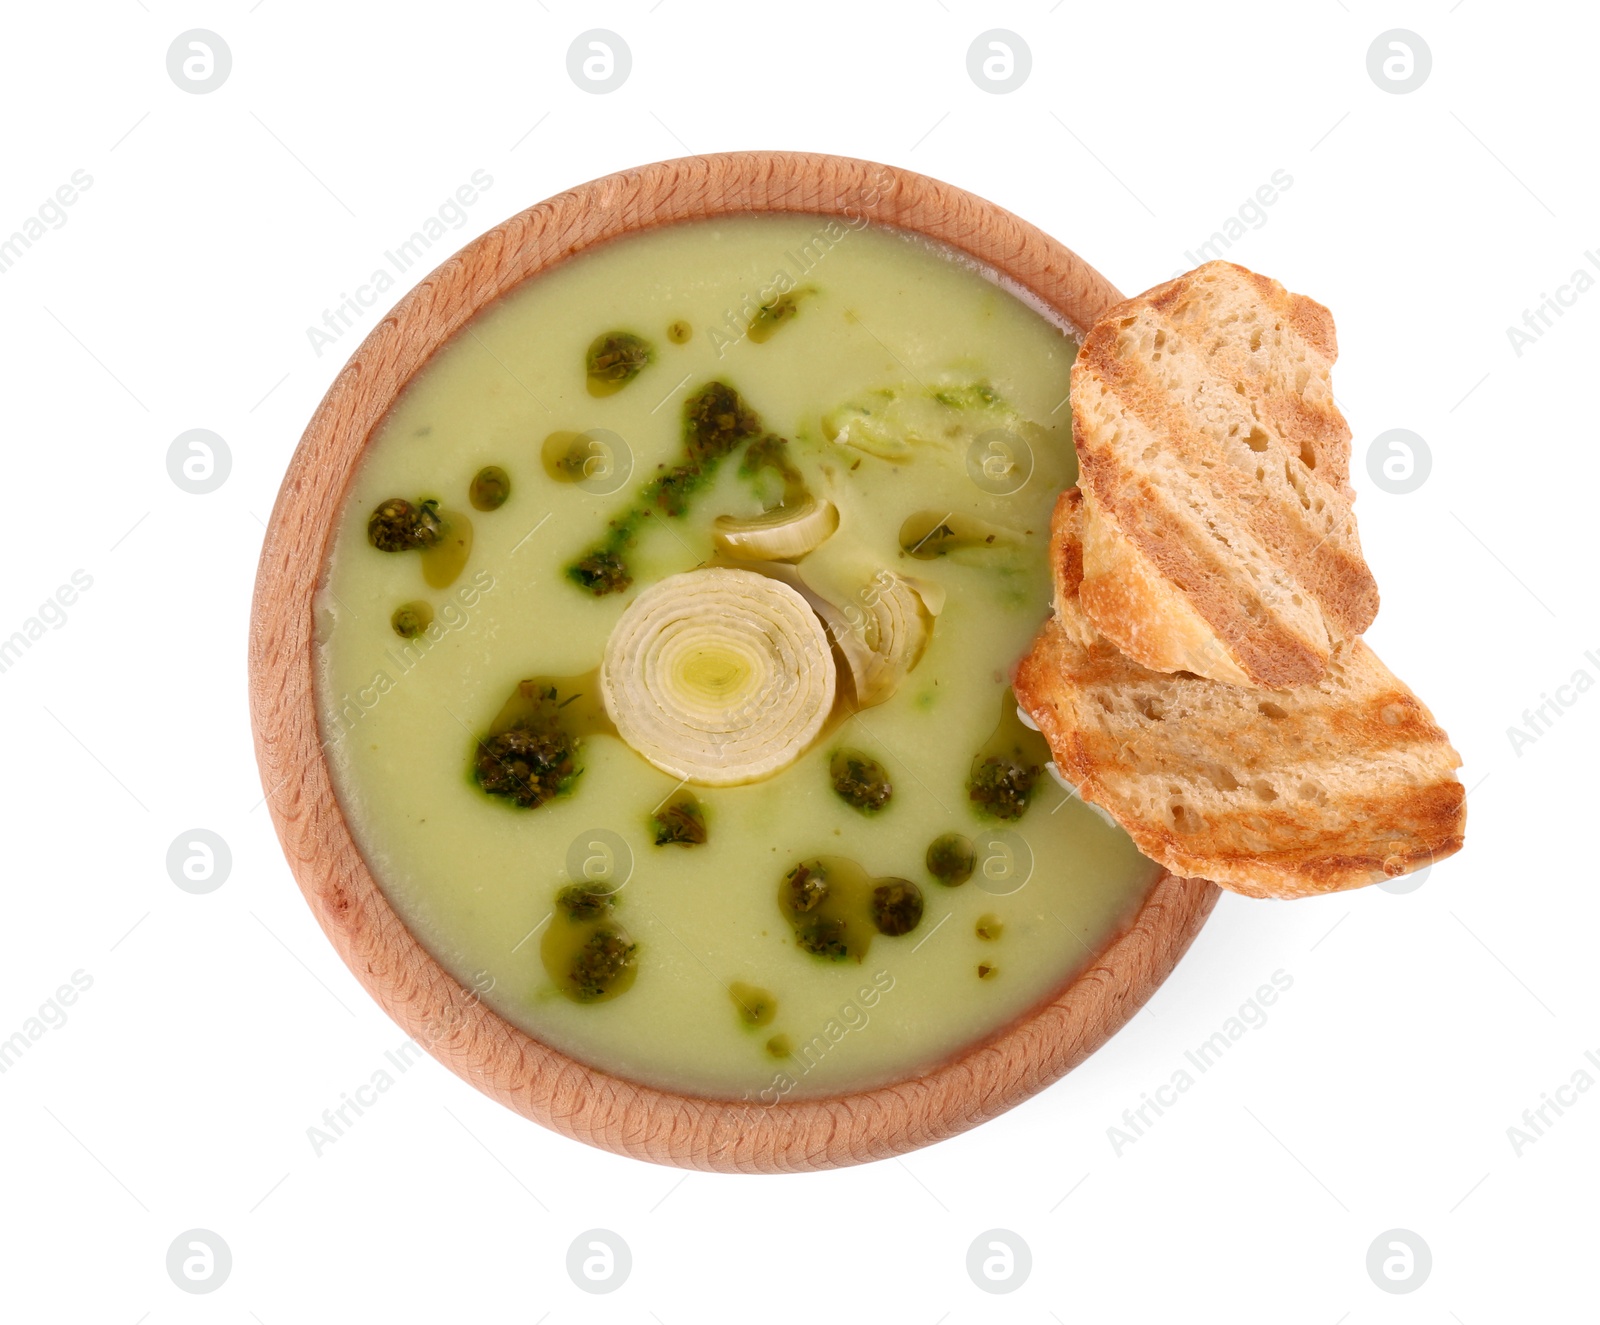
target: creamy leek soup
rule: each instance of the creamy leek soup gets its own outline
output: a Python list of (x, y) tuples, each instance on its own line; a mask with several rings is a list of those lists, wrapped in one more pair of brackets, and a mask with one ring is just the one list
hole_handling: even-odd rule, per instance
[(769, 1102), (842, 1093), (916, 1076), (1002, 1030), (1052, 995), (1128, 922), (1158, 871), (1055, 780), (1044, 741), (1019, 718), (1007, 678), (1050, 608), (1047, 532), (1054, 495), (1076, 478), (1067, 398), (1071, 335), (953, 253), (898, 231), (819, 218), (771, 216), (680, 224), (609, 243), (543, 273), (486, 310), (430, 360), (371, 439), (339, 518), (318, 599), (319, 715), (341, 805), (374, 877), (410, 929), (447, 970), (507, 1020), (587, 1065), (684, 1094)]

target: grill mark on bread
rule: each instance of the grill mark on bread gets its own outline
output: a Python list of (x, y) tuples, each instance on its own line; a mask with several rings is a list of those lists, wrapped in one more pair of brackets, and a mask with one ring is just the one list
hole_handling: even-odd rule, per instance
[[(1259, 453), (1256, 473), (1271, 473), (1278, 501), (1263, 500), (1259, 482), (1248, 470), (1219, 458), (1229, 442), (1198, 426), (1188, 411), (1158, 384), (1146, 381), (1142, 388), (1116, 401), (1124, 418), (1139, 423), (1182, 463), (1189, 482), (1203, 491), (1208, 487), (1225, 501), (1212, 514), (1221, 527), (1214, 536), (1249, 534), (1268, 559), (1280, 557), (1285, 591), (1311, 595), (1337, 623), (1340, 639), (1358, 635), (1368, 627), (1377, 610), (1377, 586), (1360, 552), (1350, 502), (1340, 490), (1315, 478), (1315, 466), (1307, 470), (1294, 440), (1281, 437), (1270, 421), (1234, 416), (1240, 445), (1249, 445), (1246, 438), (1259, 432), (1267, 449)], [(1110, 507), (1115, 461), (1096, 454), (1089, 485), (1101, 508)], [(1123, 533), (1149, 549), (1155, 534), (1137, 522)], [(1148, 501), (1155, 496), (1147, 482), (1141, 495)], [(1356, 546), (1353, 554), (1339, 537), (1342, 533)], [(1217, 554), (1218, 566), (1226, 567), (1226, 553)], [(1280, 470), (1285, 474), (1282, 487), (1275, 481)], [(1283, 487), (1295, 493), (1290, 500)]]
[[(1144, 359), (1117, 358), (1114, 406), (1122, 426), (1137, 425), (1131, 440), (1178, 462), (1183, 474), (1202, 493), (1219, 499), (1209, 514), (1228, 533), (1249, 532), (1264, 552), (1281, 556), (1286, 579), (1329, 598), (1351, 624), (1350, 634), (1365, 629), (1376, 606), (1375, 584), (1360, 554), (1352, 556), (1337, 536), (1356, 537), (1349, 501), (1338, 488), (1317, 477), (1317, 469), (1330, 462), (1315, 444), (1310, 467), (1302, 457), (1301, 438), (1283, 435), (1280, 426), (1260, 416), (1259, 402), (1221, 389), (1212, 393), (1220, 402), (1203, 410), (1192, 395), (1177, 395), (1171, 382), (1156, 380)], [(1109, 504), (1118, 462), (1103, 450), (1100, 438), (1085, 429), (1084, 449), (1100, 461), (1086, 487), (1102, 506)], [(1175, 336), (1167, 338), (1165, 353), (1168, 359), (1185, 357), (1185, 348)], [(1207, 367), (1190, 352), (1185, 376), (1199, 379)], [(1148, 531), (1138, 523), (1124, 531), (1132, 539), (1149, 539)], [(1089, 375), (1103, 375), (1103, 365), (1092, 357), (1085, 367)], [(1220, 388), (1222, 383), (1213, 376), (1207, 384)]]
[[(1228, 547), (1208, 531), (1205, 537), (1188, 536), (1189, 524), (1154, 486), (1141, 483), (1131, 498), (1114, 488), (1098, 504), (1099, 512), (1148, 559), (1158, 573), (1188, 599), (1248, 677), (1270, 675), (1274, 685), (1295, 685), (1314, 679), (1322, 673), (1326, 658), (1325, 632), (1317, 642), (1285, 626), (1251, 585), (1241, 585), (1231, 594), (1215, 589), (1237, 560)], [(1132, 622), (1118, 623), (1113, 589), (1091, 584), (1084, 601), (1091, 616), (1125, 648), (1137, 653)], [(1094, 483), (1093, 473), (1106, 462), (1099, 455), (1080, 455), (1080, 482)]]
[(1293, 690), (1272, 692), (1146, 669), (1121, 653), (1088, 619), (1079, 602), (1083, 500), (1074, 489), (1058, 501), (1049, 545), (1058, 609), (1016, 671), (1015, 692), (1049, 741), (1058, 768), (1084, 799), (1103, 807), (1125, 828), (1141, 851), (1181, 875), (1206, 877), (1248, 896), (1294, 897), (1360, 886), (1446, 857), (1460, 848), (1464, 830), (1465, 794), (1454, 772), (1460, 760), (1428, 710), (1359, 640), (1337, 646), (1322, 680)]
[[(1085, 607), (1116, 643), (1150, 666), (1172, 671), (1196, 630), (1212, 632), (1209, 675), (1277, 687), (1301, 684), (1321, 674), (1331, 645), (1364, 632), (1378, 610), (1377, 588), (1361, 554), (1348, 481), (1350, 432), (1333, 399), (1328, 373), (1338, 347), (1331, 314), (1322, 305), (1234, 264), (1212, 263), (1116, 307), (1090, 329), (1074, 366), (1072, 397), (1081, 486), (1107, 523), (1097, 529), (1090, 568), (1112, 556), (1104, 540), (1119, 538), (1134, 546), (1155, 571), (1139, 598), (1117, 597), (1091, 584)], [(1162, 630), (1181, 599), (1201, 620)]]

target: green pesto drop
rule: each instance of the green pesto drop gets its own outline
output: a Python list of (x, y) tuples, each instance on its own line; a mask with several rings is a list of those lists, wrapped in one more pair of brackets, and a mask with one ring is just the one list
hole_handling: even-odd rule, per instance
[(750, 340), (756, 343), (765, 343), (784, 325), (798, 316), (802, 299), (816, 292), (810, 286), (783, 293), (768, 303), (761, 306), (748, 325), (748, 333)]
[(1043, 736), (1025, 725), (1018, 716), (1016, 698), (1008, 688), (1002, 698), (1002, 714), (996, 730), (974, 757), (969, 773), (968, 790), (969, 801), (981, 818), (1013, 821), (1021, 818), (1028, 808), (1050, 756), (1049, 747)]
[(834, 791), (847, 804), (869, 816), (879, 813), (892, 799), (893, 787), (886, 770), (880, 762), (857, 750), (841, 749), (832, 754), (829, 765), (829, 773)]
[(857, 862), (843, 857), (822, 856), (800, 862), (783, 877), (778, 890), (778, 908), (795, 935), (797, 946), (811, 955), (830, 961), (863, 961), (876, 934), (897, 937), (913, 931), (923, 916), (921, 889), (906, 879), (872, 877)]
[(742, 1023), (750, 1027), (764, 1027), (773, 1021), (777, 1012), (777, 1000), (767, 989), (736, 981), (729, 985), (729, 993)]
[(433, 623), (434, 615), (431, 605), (425, 601), (415, 600), (401, 605), (395, 609), (391, 616), (391, 625), (396, 635), (406, 640), (414, 639), (423, 634)]
[(652, 813), (650, 824), (655, 844), (661, 846), (674, 844), (687, 846), (702, 845), (708, 840), (705, 807), (691, 794), (685, 792), (675, 796)]
[(975, 849), (973, 841), (960, 833), (950, 832), (940, 836), (929, 845), (925, 857), (926, 869), (942, 884), (948, 887), (957, 887), (969, 881), (975, 867)]
[(491, 465), (483, 468), (475, 475), (469, 487), (469, 500), (474, 509), (485, 512), (499, 509), (509, 497), (511, 488), (509, 476), (503, 468)]
[(684, 460), (646, 483), (639, 491), (635, 504), (610, 520), (607, 534), (566, 569), (568, 580), (598, 597), (621, 591), (632, 585), (633, 577), (626, 558), (645, 521), (657, 515), (675, 519), (687, 513), (695, 496), (711, 482), (722, 460), (739, 445), (764, 432), (759, 415), (745, 403), (739, 393), (724, 382), (711, 381), (685, 399), (683, 415)]
[(586, 736), (615, 730), (605, 714), (595, 673), (577, 677), (531, 678), (519, 682), (474, 746), (471, 765), (473, 781), (484, 793), (523, 808), (537, 808), (555, 797), (571, 793), (582, 773), (580, 758)]
[(596, 893), (585, 885), (575, 885), (562, 890), (541, 942), (541, 962), (557, 990), (572, 1001), (586, 1004), (607, 1001), (627, 991), (635, 980), (638, 945), (614, 918), (615, 894)]
[(612, 331), (598, 336), (590, 345), (585, 357), (587, 392), (594, 397), (603, 397), (616, 393), (636, 378), (652, 361), (654, 354), (653, 347), (643, 338), (630, 332)]
[(443, 531), (437, 501), (430, 499), (415, 503), (395, 496), (380, 503), (369, 518), (367, 529), (368, 539), (372, 546), (383, 552), (399, 552), (431, 548), (439, 539)]

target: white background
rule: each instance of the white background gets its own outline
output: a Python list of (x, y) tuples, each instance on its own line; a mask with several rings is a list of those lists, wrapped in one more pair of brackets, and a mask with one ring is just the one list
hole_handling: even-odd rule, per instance
[[(1589, 690), (1519, 753), (1507, 729), (1580, 668), (1600, 680), (1592, 391), (1600, 293), (1589, 292), (1519, 356), (1506, 331), (1600, 248), (1593, 148), (1596, 23), (1590, 7), (1470, 1), (1190, 3), (614, 4), (350, 5), (109, 0), (102, 4), (7, 6), (0, 46), (0, 238), (82, 168), (94, 183), (0, 279), (7, 565), (0, 582), (0, 638), (21, 627), (76, 569), (94, 583), (0, 679), (8, 847), (0, 944), (0, 1038), (20, 1029), (76, 970), (93, 985), (0, 1076), (0, 1316), (31, 1321), (631, 1320), (1129, 1320), (1482, 1322), (1593, 1318), (1600, 1090), (1584, 1094), (1519, 1155), (1506, 1130), (1600, 1053), (1595, 977), (1594, 750), (1600, 695)], [(494, 177), (451, 247), (558, 190), (618, 168), (694, 151), (780, 147), (875, 158), (951, 180), (1036, 221), (1132, 293), (1170, 275), (1279, 168), (1294, 181), (1229, 255), (1331, 305), (1341, 337), (1335, 385), (1353, 428), (1362, 538), (1384, 592), (1372, 644), (1430, 703), (1465, 758), (1469, 846), (1408, 896), (1376, 890), (1284, 905), (1227, 897), (1150, 1007), (1082, 1068), (1006, 1117), (906, 1159), (802, 1178), (689, 1175), (589, 1150), (510, 1114), (426, 1059), (319, 1158), (306, 1132), (405, 1040), (339, 963), (294, 887), (260, 798), (245, 709), (245, 632), (262, 525), (297, 437), (340, 364), (382, 310), (319, 358), (305, 332), (479, 167)], [(1294, 980), (1268, 1017), (1120, 1156), (1107, 1132), (1277, 970)], [(232, 1275), (211, 1297), (182, 1294), (164, 1269), (168, 1244), (189, 1228), (212, 1229), (232, 1247)], [(582, 92), (565, 72), (568, 44), (594, 26), (615, 30), (632, 48), (632, 76), (609, 96)], [(980, 91), (965, 69), (969, 43), (993, 26), (1015, 30), (1032, 48), (1032, 76), (1008, 96)], [(184, 493), (167, 477), (167, 446), (188, 428), (215, 429), (232, 450), (229, 480), (209, 496)], [(609, 1297), (581, 1294), (564, 1270), (568, 1244), (596, 1226), (628, 1241), (632, 1276)], [(172, 39), (195, 26), (221, 33), (234, 54), (231, 77), (208, 96), (179, 90), (164, 63)], [(964, 1267), (974, 1237), (998, 1226), (1027, 1240), (1034, 1270), (1010, 1296), (981, 1294)], [(1365, 470), (1371, 439), (1398, 426), (1427, 439), (1433, 472), (1411, 495), (1380, 492)], [(222, 834), (234, 857), (225, 885), (195, 897), (168, 879), (168, 844), (195, 826)], [(1406, 1297), (1379, 1292), (1364, 1267), (1373, 1238), (1399, 1227), (1432, 1248), (1432, 1276)], [(1419, 91), (1392, 96), (1368, 78), (1367, 47), (1391, 27), (1423, 35), (1434, 67)]]

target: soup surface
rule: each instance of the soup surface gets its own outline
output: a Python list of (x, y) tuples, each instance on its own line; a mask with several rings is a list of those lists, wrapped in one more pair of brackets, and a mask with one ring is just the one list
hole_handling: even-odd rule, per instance
[[(693, 1094), (767, 1101), (835, 1094), (911, 1077), (996, 1033), (1051, 995), (1129, 920), (1158, 870), (1048, 774), (1044, 742), (1018, 722), (1007, 676), (1049, 609), (1048, 522), (1055, 493), (1076, 479), (1066, 398), (1074, 341), (1055, 324), (951, 253), (896, 231), (811, 217), (756, 217), (666, 227), (598, 248), (531, 280), (478, 317), (420, 372), (370, 443), (338, 522), (318, 599), (319, 712), (337, 791), (361, 851), (398, 914), (447, 970), (510, 1022), (579, 1060), (635, 1081)], [(734, 726), (809, 721), (757, 749), (749, 781), (723, 786), (716, 769), (745, 769), (731, 736), (699, 751), (635, 731), (678, 702), (720, 704)], [(639, 690), (655, 645), (633, 638), (646, 593), (675, 604), (687, 652), (667, 657), (659, 691)], [(786, 615), (792, 638), (763, 653), (778, 627), (732, 616), (750, 594)], [(702, 647), (697, 630), (746, 642)]]

